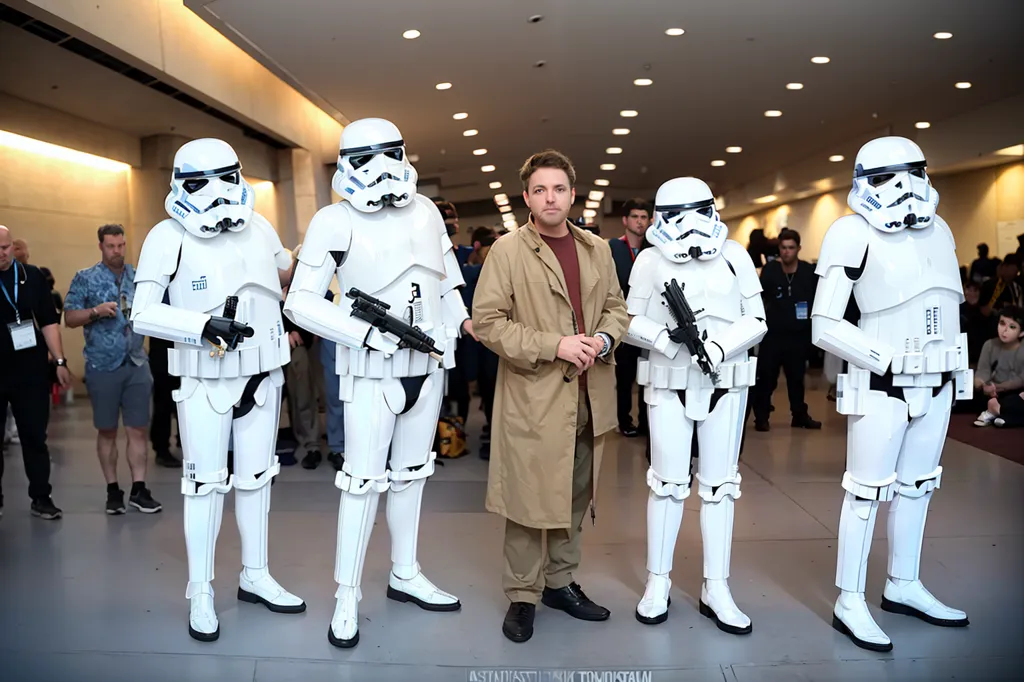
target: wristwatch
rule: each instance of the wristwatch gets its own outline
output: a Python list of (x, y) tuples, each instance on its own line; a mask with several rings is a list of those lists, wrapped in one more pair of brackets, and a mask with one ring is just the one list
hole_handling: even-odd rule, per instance
[(55, 362), (56, 366), (61, 367), (66, 367), (67, 363), (66, 359), (64, 358), (59, 358), (55, 360)]

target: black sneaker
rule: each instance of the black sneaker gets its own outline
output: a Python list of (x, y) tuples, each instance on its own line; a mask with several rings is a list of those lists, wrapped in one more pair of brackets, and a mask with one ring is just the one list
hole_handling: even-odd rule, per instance
[(130, 496), (129, 503), (134, 507), (141, 512), (150, 514), (160, 512), (163, 506), (153, 499), (148, 488), (142, 488), (140, 491)]
[(39, 500), (33, 500), (30, 510), (32, 515), (47, 520), (53, 520), (61, 518), (63, 512), (53, 504), (52, 497)]
[(168, 450), (164, 452), (157, 452), (155, 458), (157, 465), (167, 468), (182, 468), (182, 462), (171, 454)]
[(344, 458), (342, 454), (337, 452), (332, 452), (328, 453), (327, 459), (336, 471), (341, 471), (343, 467), (344, 463)]
[(822, 428), (822, 423), (813, 419), (806, 413), (792, 418), (791, 427), (815, 430)]
[(113, 492), (108, 492), (106, 507), (106, 513), (109, 515), (118, 515), (126, 513), (126, 508), (124, 502), (124, 493), (121, 489)]
[(310, 450), (304, 457), (301, 462), (302, 468), (312, 470), (317, 468), (321, 462), (322, 456), (319, 450)]

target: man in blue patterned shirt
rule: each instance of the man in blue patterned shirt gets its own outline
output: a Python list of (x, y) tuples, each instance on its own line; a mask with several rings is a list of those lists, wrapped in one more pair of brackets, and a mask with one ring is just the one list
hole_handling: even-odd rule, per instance
[(93, 408), (93, 421), (98, 431), (97, 452), (107, 485), (107, 513), (112, 515), (125, 513), (124, 495), (117, 482), (117, 436), (120, 416), (127, 434), (127, 457), (133, 481), (129, 499), (130, 505), (145, 513), (159, 512), (163, 508), (152, 497), (145, 485), (148, 448), (147, 442), (153, 379), (143, 345), (144, 337), (134, 333), (129, 322), (134, 295), (134, 268), (123, 261), (126, 244), (123, 227), (119, 225), (103, 225), (98, 231), (101, 262), (76, 274), (69, 288), (65, 302), (65, 321), (69, 328), (84, 327), (85, 381)]

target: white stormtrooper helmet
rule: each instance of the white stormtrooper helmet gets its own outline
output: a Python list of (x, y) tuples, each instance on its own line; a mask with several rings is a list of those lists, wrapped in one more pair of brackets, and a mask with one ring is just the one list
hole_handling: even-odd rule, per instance
[(672, 179), (661, 186), (656, 194), (654, 223), (646, 231), (647, 240), (661, 251), (664, 256), (677, 263), (684, 263), (693, 259), (708, 260), (719, 255), (728, 235), (727, 227), (721, 222), (712, 191), (707, 184), (697, 178), (685, 177)]
[(853, 185), (847, 201), (851, 209), (862, 216), (875, 228), (885, 232), (897, 232), (907, 228), (925, 228), (932, 224), (939, 200), (938, 192), (931, 186), (926, 170), (925, 156), (919, 146), (905, 138), (893, 136), (875, 139), (864, 145), (857, 154)]
[(375, 212), (386, 206), (402, 207), (412, 202), (416, 194), (417, 173), (408, 160), (402, 136), (397, 127), (389, 121), (377, 118), (368, 118), (356, 121), (345, 127), (342, 133), (337, 169), (332, 181), (332, 186), (335, 192), (350, 202), (357, 210), (368, 213)]
[(189, 233), (202, 238), (215, 237), (224, 230), (239, 231), (246, 227), (253, 215), (255, 198), (253, 189), (242, 177), (239, 159), (230, 145), (218, 139), (204, 138), (185, 143), (175, 154), (170, 191), (165, 201), (165, 208), (169, 215), (180, 222)]

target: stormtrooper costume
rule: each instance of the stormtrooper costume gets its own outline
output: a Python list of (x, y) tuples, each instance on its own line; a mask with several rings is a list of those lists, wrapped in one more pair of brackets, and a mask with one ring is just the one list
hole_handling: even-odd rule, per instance
[[(276, 613), (301, 613), (306, 603), (282, 588), (269, 574), (267, 540), (272, 478), (279, 472), (276, 447), (284, 366), (291, 355), (281, 316), (281, 271), (290, 269), (290, 258), (269, 222), (254, 210), (253, 190), (242, 177), (240, 161), (227, 142), (202, 138), (183, 145), (176, 153), (170, 191), (164, 206), (171, 217), (157, 224), (145, 239), (136, 276), (136, 294), (130, 318), (136, 333), (175, 342), (167, 357), (169, 374), (181, 377), (181, 388), (175, 392), (183, 452), (184, 529), (190, 574), (186, 594), (191, 603), (189, 633), (199, 641), (214, 641), (220, 636), (213, 589), (215, 546), (220, 528), (225, 494), (233, 488), (243, 567), (239, 580), (238, 600), (263, 604)], [(228, 475), (227, 450), (233, 436), (234, 472)], [(227, 297), (237, 297), (236, 311), (226, 307)], [(162, 302), (167, 291), (170, 305)]]
[[(848, 205), (856, 214), (838, 219), (825, 234), (817, 267), (820, 278), (812, 314), (813, 341), (817, 346), (849, 362), (849, 371), (838, 378), (836, 411), (848, 416), (847, 468), (841, 483), (846, 492), (840, 519), (836, 584), (842, 590), (834, 609), (833, 626), (865, 650), (890, 651), (893, 644), (874, 621), (865, 601), (866, 571), (878, 502), (891, 501), (888, 518), (888, 576), (882, 598), (882, 610), (914, 616), (939, 626), (964, 626), (969, 623), (965, 613), (945, 606), (929, 593), (918, 578), (927, 507), (943, 473), (939, 462), (953, 402), (973, 395), (973, 372), (968, 368), (967, 339), (959, 327), (959, 306), (963, 298), (953, 237), (946, 223), (935, 213), (939, 198), (927, 177), (925, 157), (918, 146), (903, 137), (883, 137), (865, 144), (858, 153)], [(862, 314), (858, 327), (842, 319), (852, 293)]]
[[(285, 314), (299, 326), (337, 343), (336, 370), (340, 380), (339, 398), (345, 403), (346, 451), (344, 465), (334, 481), (340, 495), (335, 573), (337, 605), (327, 636), (332, 645), (345, 648), (358, 644), (358, 603), (361, 598), (361, 576), (380, 494), (388, 490), (387, 515), (393, 562), (386, 596), (431, 611), (454, 611), (462, 607), (458, 599), (434, 586), (422, 573), (416, 555), (423, 487), (434, 470), (436, 453), (432, 451), (445, 385), (445, 371), (454, 366), (454, 345), (469, 317), (458, 288), (465, 283), (438, 207), (416, 191), (417, 173), (408, 160), (400, 131), (390, 121), (370, 118), (353, 122), (343, 130), (333, 188), (345, 200), (319, 210), (308, 228), (285, 304)], [(390, 305), (389, 313), (431, 336), (442, 359), (396, 343), (396, 338), (352, 314), (354, 301), (346, 295), (355, 288)], [(335, 274), (344, 295), (338, 306), (323, 297)]]
[[(646, 475), (650, 490), (647, 509), (648, 546), (646, 591), (636, 610), (637, 620), (650, 625), (667, 620), (673, 555), (686, 499), (691, 492), (691, 444), (695, 429), (699, 446), (698, 493), (702, 501), (701, 522), (704, 550), (704, 579), (699, 610), (729, 634), (751, 633), (751, 620), (735, 606), (728, 584), (735, 500), (740, 496), (739, 452), (748, 392), (756, 377), (756, 360), (747, 354), (766, 334), (760, 282), (750, 257), (742, 246), (727, 238), (727, 227), (721, 222), (710, 187), (697, 178), (677, 178), (664, 183), (656, 193), (655, 222), (647, 231), (647, 240), (655, 246), (638, 254), (630, 278), (627, 305), (631, 321), (625, 341), (647, 351), (638, 366), (638, 383), (644, 387), (650, 423), (651, 465)], [(704, 373), (684, 345), (673, 340), (671, 332), (678, 326), (662, 294), (670, 281), (677, 280), (692, 311), (718, 381)]]

